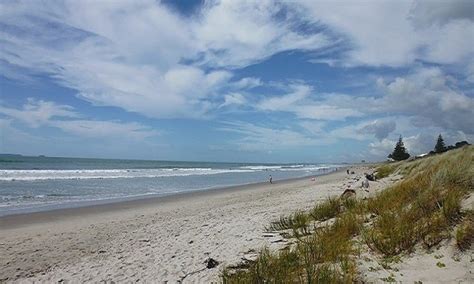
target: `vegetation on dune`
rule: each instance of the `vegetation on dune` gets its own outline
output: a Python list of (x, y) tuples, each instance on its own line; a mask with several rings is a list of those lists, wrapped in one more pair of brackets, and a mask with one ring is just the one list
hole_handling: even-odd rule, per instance
[(341, 211), (342, 210), (341, 206), (341, 202), (339, 198), (329, 197), (326, 201), (316, 205), (311, 211), (310, 214), (313, 218), (314, 220), (319, 221), (324, 221), (333, 218), (338, 215)]
[(462, 251), (469, 249), (472, 245), (474, 241), (474, 211), (470, 209), (467, 213), (461, 224), (459, 226), (456, 231), (455, 237), (456, 239), (456, 243), (459, 249)]
[(389, 166), (384, 165), (376, 170), (382, 177), (394, 172), (404, 174), (404, 179), (375, 196), (365, 200), (331, 198), (317, 205), (308, 212), (297, 212), (271, 224), (269, 230), (283, 231), (294, 240), (293, 244), (278, 252), (272, 252), (267, 249), (263, 249), (256, 260), (237, 267), (230, 267), (223, 270), (222, 276), (224, 283), (285, 283), (290, 282), (303, 283), (347, 283), (359, 280), (355, 260), (365, 244), (371, 251), (384, 257), (396, 257), (402, 253), (411, 252), (419, 243), (426, 248), (431, 248), (447, 238), (454, 237), (460, 250), (469, 249), (474, 239), (474, 211), (462, 211), (461, 201), (474, 190), (474, 147), (464, 147), (447, 153), (413, 161), (396, 163)]
[(375, 175), (376, 179), (379, 179), (384, 178), (388, 176), (393, 173), (397, 166), (388, 164), (387, 165), (383, 165), (377, 168), (377, 171)]
[(467, 146), (471, 145), (466, 141), (461, 141), (457, 142), (453, 145), (450, 145), (446, 146), (446, 145), (443, 138), (441, 134), (438, 135), (437, 141), (435, 145), (434, 150), (429, 152), (430, 155), (443, 153), (447, 151), (449, 151)]
[(443, 139), (441, 134), (439, 134), (436, 145), (435, 144), (434, 152), (437, 153), (442, 153), (446, 151), (447, 149), (445, 144), (444, 139)]
[(400, 161), (408, 159), (410, 156), (410, 155), (405, 147), (401, 135), (393, 151), (388, 157), (396, 161)]

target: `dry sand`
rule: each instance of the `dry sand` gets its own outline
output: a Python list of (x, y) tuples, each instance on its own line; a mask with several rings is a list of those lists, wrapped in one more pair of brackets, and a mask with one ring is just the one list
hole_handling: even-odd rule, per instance
[[(74, 282), (110, 280), (117, 281), (155, 281), (173, 283), (183, 280), (189, 283), (219, 281), (219, 273), (225, 265), (238, 263), (244, 257), (251, 257), (252, 252), (265, 246), (278, 248), (283, 245), (283, 239), (279, 234), (265, 233), (265, 226), (283, 215), (302, 209), (308, 209), (316, 202), (332, 195), (339, 195), (352, 183), (355, 188), (354, 176), (362, 174), (363, 168), (354, 168), (356, 175), (348, 175), (342, 171), (318, 177), (313, 181), (308, 178), (271, 184), (263, 184), (186, 194), (171, 197), (124, 202), (123, 203), (21, 215), (0, 218), (0, 281), (47, 282), (64, 280)], [(206, 269), (204, 261), (209, 257), (221, 262), (216, 268)]]

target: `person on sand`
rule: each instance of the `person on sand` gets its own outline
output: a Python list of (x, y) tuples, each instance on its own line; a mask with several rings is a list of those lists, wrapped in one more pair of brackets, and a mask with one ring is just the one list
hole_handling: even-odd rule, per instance
[(272, 174), (271, 176), (270, 174), (269, 179), (270, 184), (274, 183), (272, 181)]
[(364, 188), (368, 188), (369, 187), (369, 183), (368, 179), (366, 179), (362, 181), (362, 186), (360, 187)]

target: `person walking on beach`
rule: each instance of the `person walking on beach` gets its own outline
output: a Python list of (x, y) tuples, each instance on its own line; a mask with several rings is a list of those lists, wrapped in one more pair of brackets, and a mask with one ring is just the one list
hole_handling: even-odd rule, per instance
[(272, 174), (271, 176), (270, 174), (269, 179), (270, 184), (272, 184)]

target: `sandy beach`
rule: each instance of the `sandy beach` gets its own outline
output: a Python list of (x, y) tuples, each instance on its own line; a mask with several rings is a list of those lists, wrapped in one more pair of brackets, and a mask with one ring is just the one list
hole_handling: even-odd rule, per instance
[[(364, 168), (354, 168), (356, 175), (347, 175), (345, 170), (318, 177), (313, 181), (309, 178), (278, 182), (273, 184), (259, 184), (184, 194), (162, 198), (140, 200), (104, 205), (12, 216), (0, 218), (0, 251), (1, 281), (33, 282), (68, 281), (74, 282), (110, 280), (115, 281), (156, 281), (172, 283), (181, 282), (219, 282), (219, 273), (225, 265), (236, 264), (244, 258), (251, 258), (254, 251), (266, 246), (275, 249), (285, 244), (285, 240), (277, 233), (265, 232), (265, 226), (282, 215), (309, 208), (317, 202), (333, 195), (339, 195), (350, 185), (356, 187), (355, 177), (363, 173)], [(208, 270), (204, 263), (209, 257), (219, 261), (219, 266)]]
[(293, 283), (474, 283), (474, 0), (337, 1), (181, 0), (62, 0), (0, 1), (0, 284), (9, 283)]

